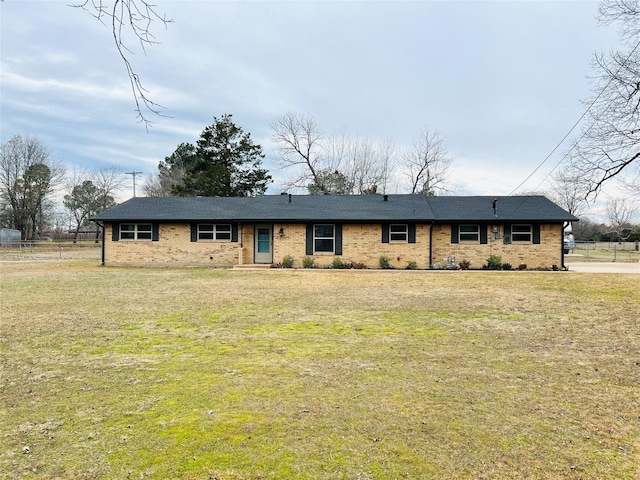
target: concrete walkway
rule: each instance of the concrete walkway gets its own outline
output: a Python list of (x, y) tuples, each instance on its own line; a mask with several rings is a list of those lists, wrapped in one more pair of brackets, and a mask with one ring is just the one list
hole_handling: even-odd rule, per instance
[(565, 263), (570, 272), (591, 273), (617, 273), (640, 274), (640, 263), (637, 262), (633, 263), (605, 262), (570, 262), (565, 259)]

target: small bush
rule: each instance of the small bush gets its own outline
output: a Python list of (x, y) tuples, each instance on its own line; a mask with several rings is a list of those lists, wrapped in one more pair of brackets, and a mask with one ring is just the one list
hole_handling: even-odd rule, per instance
[(282, 268), (291, 268), (293, 267), (294, 259), (292, 256), (285, 256), (282, 261)]
[(512, 266), (510, 263), (504, 262), (501, 267), (503, 271), (504, 270), (512, 270)]
[(365, 269), (369, 268), (363, 263), (359, 262), (343, 262), (343, 263), (341, 268), (346, 269)]
[(527, 265), (525, 264), (521, 264), (518, 266), (518, 270), (525, 270), (527, 269)]
[(391, 265), (389, 257), (384, 255), (379, 257), (379, 267), (382, 269), (393, 269), (393, 266)]
[(314, 260), (313, 257), (310, 257), (308, 256), (303, 258), (303, 268), (314, 268), (315, 266)]
[(501, 256), (497, 255), (491, 255), (487, 260), (486, 268), (492, 270), (500, 270), (502, 267), (502, 263)]
[(468, 270), (471, 266), (472, 262), (468, 260), (463, 260), (459, 262), (459, 268), (462, 270)]
[(328, 268), (333, 269), (343, 269), (344, 267), (344, 265), (340, 257), (335, 257), (331, 263), (329, 264)]
[(418, 267), (417, 262), (413, 261), (409, 261), (407, 264), (406, 269), (409, 270), (416, 270)]
[(436, 264), (433, 264), (432, 268), (436, 270), (439, 270), (443, 268), (442, 265), (443, 264), (438, 263), (434, 263)]

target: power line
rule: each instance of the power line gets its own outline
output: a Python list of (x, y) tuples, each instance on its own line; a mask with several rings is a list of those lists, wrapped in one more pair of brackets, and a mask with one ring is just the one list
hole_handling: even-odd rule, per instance
[[(625, 59), (619, 66), (614, 75), (611, 75), (608, 82), (600, 91), (587, 108), (579, 118), (553, 149), (537, 167), (516, 187), (510, 192), (508, 196), (512, 196), (519, 189), (539, 170), (556, 151), (573, 131), (580, 123), (595, 104), (608, 88), (631, 57), (640, 46), (640, 42), (638, 42)], [(547, 175), (543, 179), (538, 186), (539, 187), (567, 157), (571, 151), (575, 148), (576, 144), (574, 144)], [(593, 126), (593, 123), (589, 128), (584, 131), (580, 139), (582, 139)]]

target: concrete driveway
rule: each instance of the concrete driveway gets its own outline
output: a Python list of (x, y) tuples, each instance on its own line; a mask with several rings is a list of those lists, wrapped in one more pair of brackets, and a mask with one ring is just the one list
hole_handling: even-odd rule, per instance
[(640, 263), (637, 262), (633, 263), (605, 262), (567, 262), (565, 259), (565, 264), (570, 272), (591, 273), (617, 273), (640, 274)]

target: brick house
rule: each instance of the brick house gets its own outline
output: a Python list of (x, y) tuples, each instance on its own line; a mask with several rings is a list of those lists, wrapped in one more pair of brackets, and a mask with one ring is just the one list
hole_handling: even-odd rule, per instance
[(433, 268), (454, 256), (457, 262), (472, 261), (472, 268), (481, 268), (490, 255), (499, 255), (515, 267), (524, 263), (530, 268), (564, 267), (563, 226), (576, 218), (543, 196), (522, 196), (498, 198), (485, 196), (430, 197), (419, 195), (290, 195), (284, 194), (251, 197), (140, 197), (131, 199), (91, 218), (104, 229), (102, 259), (103, 265), (210, 266), (219, 267), (278, 263), (289, 256), (294, 258), (294, 267), (300, 267), (304, 257), (313, 258), (316, 266), (326, 266), (339, 256), (343, 261), (361, 263), (373, 268), (379, 267), (380, 256), (387, 256), (394, 268), (404, 268), (412, 261), (421, 269)]

